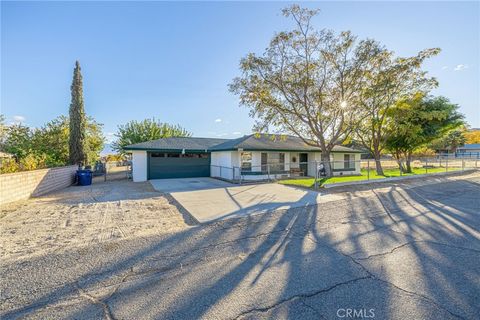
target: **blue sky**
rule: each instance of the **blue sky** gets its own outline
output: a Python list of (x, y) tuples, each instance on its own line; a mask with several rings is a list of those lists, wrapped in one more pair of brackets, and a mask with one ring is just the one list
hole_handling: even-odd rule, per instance
[[(275, 31), (290, 29), (292, 23), (280, 14), (281, 8), (288, 6), (288, 2), (83, 2), (1, 2), (1, 111), (7, 118), (7, 122), (21, 121), (32, 126), (39, 126), (61, 114), (67, 114), (70, 100), (70, 86), (74, 63), (77, 58), (82, 65), (86, 112), (103, 124), (105, 133), (110, 137), (118, 125), (133, 119), (156, 118), (164, 122), (179, 124), (198, 136), (231, 138), (251, 132), (253, 121), (248, 115), (248, 110), (238, 106), (238, 98), (228, 91), (228, 84), (239, 74), (238, 61), (249, 52), (262, 53)], [(442, 47), (442, 53), (428, 62), (424, 67), (439, 80), (440, 86), (433, 94), (445, 95), (460, 106), (471, 126), (480, 127), (479, 69), (480, 51), (479, 2), (308, 2), (304, 6), (320, 8), (322, 13), (314, 21), (316, 28), (330, 28), (337, 31), (350, 30), (361, 38), (370, 37), (380, 41), (399, 55), (412, 55), (425, 48)]]

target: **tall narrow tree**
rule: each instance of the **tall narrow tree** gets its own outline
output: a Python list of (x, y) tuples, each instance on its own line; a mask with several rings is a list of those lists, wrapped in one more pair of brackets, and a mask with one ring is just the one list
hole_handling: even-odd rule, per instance
[(69, 122), (69, 159), (71, 164), (82, 164), (86, 163), (86, 117), (84, 109), (83, 90), (83, 85), (80, 65), (78, 61), (76, 61), (71, 88), (71, 102), (69, 112), (70, 121)]

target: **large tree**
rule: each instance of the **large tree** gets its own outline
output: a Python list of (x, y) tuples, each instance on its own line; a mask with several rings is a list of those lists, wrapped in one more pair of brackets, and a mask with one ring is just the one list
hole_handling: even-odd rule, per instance
[[(411, 98), (398, 101), (393, 108), (390, 109), (388, 116), (390, 120), (390, 124), (387, 133), (386, 146), (398, 162), (401, 170), (407, 172), (411, 172), (411, 162), (413, 152), (439, 138), (443, 137), (450, 131), (464, 125), (463, 115), (458, 112), (458, 105), (452, 104), (446, 97), (428, 97), (420, 93), (418, 93)], [(406, 167), (403, 167), (403, 160), (405, 161)]]
[(325, 165), (327, 175), (331, 175), (330, 154), (334, 146), (343, 142), (348, 136), (361, 118), (357, 108), (359, 93), (365, 82), (365, 71), (374, 57), (382, 52), (380, 45), (372, 40), (359, 41), (349, 32), (335, 33), (328, 30), (315, 30), (311, 23), (312, 18), (317, 14), (317, 10), (305, 9), (295, 5), (283, 10), (284, 16), (293, 18), (296, 26), (293, 30), (278, 33), (274, 36), (265, 52), (261, 56), (251, 53), (241, 60), (240, 65), (242, 75), (234, 79), (229, 89), (240, 96), (240, 104), (250, 108), (250, 115), (257, 119), (255, 130), (260, 132), (267, 131), (272, 127), (276, 130), (292, 133), (302, 139), (306, 144), (321, 148), (321, 158)]
[(421, 68), (422, 64), (426, 59), (440, 53), (440, 48), (425, 49), (414, 56), (406, 58), (395, 56), (394, 52), (385, 50), (381, 54), (374, 56), (367, 72), (366, 71), (367, 80), (360, 92), (359, 101), (359, 106), (364, 116), (360, 125), (355, 128), (356, 138), (373, 155), (376, 165), (376, 170), (378, 175), (383, 175), (383, 171), (380, 160), (383, 152), (386, 146), (387, 130), (389, 119), (388, 115), (390, 108), (394, 107), (396, 102), (406, 97), (411, 97), (416, 93), (421, 91), (428, 92), (431, 88), (436, 86), (438, 82), (433, 78), (429, 78), (426, 73)]
[(71, 87), (71, 102), (69, 112), (70, 121), (69, 122), (69, 162), (72, 164), (84, 164), (87, 162), (86, 145), (86, 117), (84, 109), (83, 90), (82, 76), (79, 62), (76, 61), (74, 70), (73, 79)]
[(192, 134), (178, 125), (172, 125), (167, 123), (163, 123), (154, 119), (146, 119), (142, 121), (137, 121), (133, 120), (125, 124), (118, 127), (118, 131), (115, 135), (117, 138), (112, 145), (112, 148), (119, 153), (124, 154), (123, 148), (128, 145), (168, 137), (188, 137)]

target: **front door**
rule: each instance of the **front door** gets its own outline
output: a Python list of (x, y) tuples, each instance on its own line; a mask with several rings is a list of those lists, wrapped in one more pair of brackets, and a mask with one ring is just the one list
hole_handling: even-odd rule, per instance
[(299, 156), (299, 165), (300, 169), (303, 173), (304, 176), (307, 176), (308, 174), (308, 153), (300, 153)]

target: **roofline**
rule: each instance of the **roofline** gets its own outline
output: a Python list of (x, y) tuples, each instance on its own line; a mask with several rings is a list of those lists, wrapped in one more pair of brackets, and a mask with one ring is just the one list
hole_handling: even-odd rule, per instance
[[(286, 152), (321, 152), (321, 150), (315, 149), (265, 149), (267, 148), (255, 149), (250, 148), (246, 149), (238, 148), (214, 149), (183, 149), (169, 149), (147, 148), (140, 148), (124, 147), (123, 150), (130, 151), (143, 151), (166, 152), (195, 152), (206, 153), (226, 151), (238, 151), (241, 149), (248, 152), (253, 151), (263, 151)], [(358, 150), (338, 151), (333, 151), (333, 150), (329, 153), (364, 153)]]

